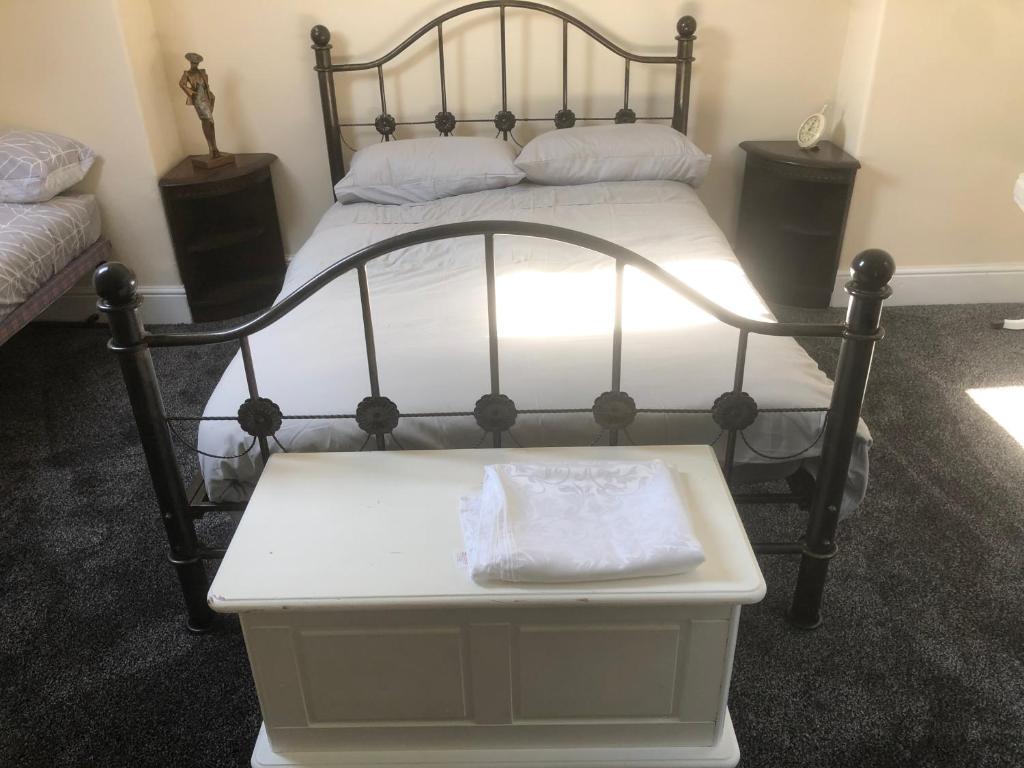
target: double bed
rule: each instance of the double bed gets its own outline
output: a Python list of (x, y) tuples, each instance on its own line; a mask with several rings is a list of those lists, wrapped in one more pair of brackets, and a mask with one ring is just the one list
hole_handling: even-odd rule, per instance
[[(159, 334), (147, 333), (138, 318), (134, 277), (122, 264), (104, 265), (94, 279), (121, 364), (193, 631), (211, 627), (204, 560), (221, 558), (225, 548), (204, 544), (196, 535), (194, 519), (215, 512), (239, 513), (273, 452), (496, 446), (706, 443), (716, 447), (738, 504), (793, 503), (808, 511), (806, 533), (794, 541), (753, 543), (758, 553), (800, 556), (800, 570), (790, 618), (799, 626), (816, 627), (839, 517), (854, 511), (866, 489), (870, 435), (859, 417), (874, 345), (881, 338), (880, 313), (894, 265), (884, 251), (863, 252), (853, 264), (848, 316), (844, 323), (778, 323), (762, 301), (691, 186), (673, 180), (624, 180), (568, 185), (529, 183), (401, 205), (362, 202), (332, 205), (289, 266), (281, 296), (257, 318), (225, 330)], [(678, 134), (686, 134), (696, 23), (690, 16), (678, 20), (675, 55), (651, 56), (626, 52), (581, 21), (555, 8), (519, 0), (487, 0), (452, 10), (427, 23), (389, 53), (373, 61), (338, 64), (331, 60), (330, 32), (318, 25), (312, 34), (332, 183), (345, 177), (342, 131), (351, 126), (371, 126), (388, 142), (406, 125), (433, 125), (442, 137), (457, 133), (460, 123), (489, 123), (508, 142), (521, 120), (509, 108), (506, 80), (505, 13), (511, 8), (544, 13), (562, 21), (564, 47), (570, 25), (625, 60), (624, 104), (613, 117), (575, 117), (564, 86), (562, 104), (552, 122), (557, 130), (588, 121), (668, 120)], [(500, 108), (493, 118), (454, 116), (446, 103), (443, 24), (458, 15), (497, 10), (502, 78)], [(236, 342), (240, 347), (201, 415), (165, 413), (150, 353), (154, 348)], [(441, 109), (432, 120), (401, 121), (388, 113), (383, 68), (424, 35), (437, 33)], [(629, 63), (672, 66), (676, 75), (671, 117), (640, 117), (629, 106)], [(334, 86), (335, 74), (375, 70), (380, 81), (381, 113), (370, 123), (341, 121)], [(833, 337), (842, 344), (834, 385), (795, 341), (800, 336)], [(174, 455), (176, 442), (197, 452), (201, 473), (188, 489)], [(745, 483), (783, 477), (789, 492), (749, 491)], [(199, 422), (195, 443), (187, 425)], [(563, 85), (569, 77), (563, 52)]]
[(101, 237), (99, 208), (92, 194), (65, 194), (39, 203), (0, 203), (0, 345), (6, 341), (101, 263), (110, 260), (110, 242)]
[[(280, 298), (286, 296), (344, 255), (389, 238), (432, 226), (498, 219), (560, 226), (615, 242), (656, 263), (721, 306), (752, 319), (774, 321), (692, 187), (676, 181), (624, 181), (567, 186), (521, 183), (512, 187), (444, 198), (419, 205), (334, 204), (290, 263)], [(615, 267), (607, 258), (566, 244), (530, 238), (496, 238), (494, 246), (497, 330), (501, 361), (501, 388), (522, 410), (563, 409), (561, 413), (522, 413), (507, 432), (508, 444), (528, 446), (578, 445), (607, 440), (591, 414), (596, 383), (607, 380), (612, 342)], [(404, 414), (460, 412), (489, 389), (488, 320), (485, 269), (480, 239), (464, 238), (398, 250), (367, 265), (380, 391), (399, 406), (402, 418), (387, 440), (394, 448), (469, 448), (480, 444), (484, 434), (472, 415), (411, 417)], [(629, 270), (623, 285), (621, 387), (641, 408), (665, 411), (639, 413), (622, 438), (640, 444), (713, 443), (724, 454), (722, 430), (708, 413), (671, 412), (704, 409), (732, 385), (737, 332), (651, 278)], [(275, 402), (285, 414), (347, 414), (370, 390), (365, 366), (352, 364), (365, 356), (358, 278), (351, 274), (336, 280), (275, 324), (251, 337), (250, 346), (260, 394)], [(815, 464), (832, 385), (793, 338), (754, 336), (749, 340), (745, 389), (764, 412), (743, 434), (734, 456), (736, 481), (788, 477), (803, 463)], [(199, 431), (200, 466), (211, 501), (245, 501), (258, 479), (262, 462), (255, 442), (234, 417), (248, 393), (242, 357), (238, 355), (224, 374), (207, 405)], [(360, 450), (368, 440), (353, 418), (285, 418), (269, 450), (308, 451)], [(854, 510), (866, 487), (869, 434), (861, 422), (845, 496), (846, 512)]]

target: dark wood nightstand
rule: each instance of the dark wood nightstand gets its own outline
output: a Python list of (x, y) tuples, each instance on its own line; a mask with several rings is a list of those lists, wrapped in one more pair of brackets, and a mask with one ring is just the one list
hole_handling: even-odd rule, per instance
[(821, 142), (817, 150), (803, 150), (793, 141), (746, 141), (739, 145), (747, 153), (736, 241), (736, 252), (746, 272), (766, 300), (784, 304), (808, 307), (825, 307), (829, 304), (835, 281), (849, 205), (859, 161), (830, 142)]
[(286, 266), (270, 170), (276, 156), (272, 154), (237, 154), (235, 164), (209, 170), (194, 167), (189, 157), (161, 177), (159, 184), (179, 270), (184, 284), (193, 320), (199, 322), (230, 318), (267, 308), (280, 290)]

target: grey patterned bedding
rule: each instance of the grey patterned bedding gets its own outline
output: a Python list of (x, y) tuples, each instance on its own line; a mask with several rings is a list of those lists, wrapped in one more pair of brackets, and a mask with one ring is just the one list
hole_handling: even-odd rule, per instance
[(100, 214), (94, 196), (86, 194), (56, 196), (47, 202), (22, 204), (0, 203), (0, 321), (5, 317), (100, 236)]

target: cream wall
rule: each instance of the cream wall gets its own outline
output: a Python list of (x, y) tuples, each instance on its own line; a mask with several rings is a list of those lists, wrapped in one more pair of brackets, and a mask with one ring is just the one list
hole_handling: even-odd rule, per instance
[[(163, 75), (141, 67), (127, 55), (121, 12), (128, 8), (133, 32), (145, 29), (145, 21), (135, 17), (149, 9), (146, 2), (137, 0), (0, 0), (0, 124), (48, 130), (70, 135), (93, 147), (100, 158), (79, 188), (96, 194), (101, 202), (104, 230), (114, 245), (118, 257), (133, 266), (146, 286), (180, 284), (155, 181), (168, 157), (181, 154), (175, 133), (164, 135), (161, 153), (154, 153), (153, 131), (147, 129), (140, 97), (163, 80)], [(159, 98), (145, 109), (159, 109)]]
[[(789, 138), (803, 117), (831, 99), (840, 122), (834, 136), (863, 161), (848, 227), (843, 263), (865, 246), (891, 249), (902, 269), (965, 264), (979, 269), (1023, 262), (1020, 246), (1024, 217), (1010, 200), (1010, 186), (1024, 166), (1024, 90), (1019, 86), (1024, 50), (1007, 30), (1024, 29), (1024, 4), (1007, 0), (661, 0), (551, 0), (627, 48), (653, 54), (674, 52), (674, 21), (685, 12), (699, 19), (690, 134), (716, 158), (700, 195), (728, 235), (734, 231), (743, 159), (738, 142), (750, 138)], [(315, 22), (332, 29), (335, 61), (374, 58), (428, 19), (461, 3), (457, 0), (0, 0), (0, 122), (66, 132), (92, 145), (102, 158), (82, 186), (100, 196), (106, 231), (121, 258), (135, 267), (144, 287), (172, 286), (179, 283), (156, 185), (157, 177), (187, 153), (206, 150), (197, 118), (176, 86), (187, 50), (203, 53), (215, 93), (219, 142), (226, 151), (272, 151), (281, 157), (274, 174), (287, 252), (298, 250), (331, 200), (322, 126), (308, 33)], [(510, 108), (520, 115), (552, 115), (560, 105), (560, 26), (556, 20), (511, 9), (508, 42)], [(449, 101), (456, 115), (488, 116), (500, 106), (496, 11), (445, 25)], [(576, 32), (570, 35), (570, 104), (578, 113), (612, 114), (621, 100), (621, 62)], [(439, 106), (434, 38), (430, 37), (386, 70), (389, 110), (401, 118), (430, 118)], [(639, 112), (671, 113), (672, 68), (635, 65), (632, 71), (631, 105)], [(339, 100), (345, 117), (368, 121), (380, 110), (374, 76), (337, 77)], [(375, 134), (348, 129), (345, 138), (359, 146), (375, 139)], [(523, 142), (532, 134), (526, 125), (516, 135)]]
[(844, 247), (844, 263), (864, 247), (879, 246), (892, 251), (901, 269), (953, 265), (1024, 264), (1024, 215), (1011, 199), (1014, 181), (1024, 169), (1024, 53), (1019, 33), (1024, 29), (1024, 3), (1013, 0), (889, 0), (885, 5), (871, 87), (864, 110), (867, 114), (856, 151), (864, 166), (857, 181)]

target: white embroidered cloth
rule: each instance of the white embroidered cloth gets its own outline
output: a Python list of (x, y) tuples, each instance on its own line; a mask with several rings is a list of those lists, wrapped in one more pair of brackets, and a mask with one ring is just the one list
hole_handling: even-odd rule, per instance
[(675, 574), (691, 571), (704, 561), (704, 551), (694, 535), (675, 473), (660, 461), (625, 462), (598, 461), (554, 464), (506, 464), (485, 466), (481, 493), (461, 498), (460, 517), (466, 550), (467, 564), (473, 578), (479, 581), (548, 582), (590, 581)]

